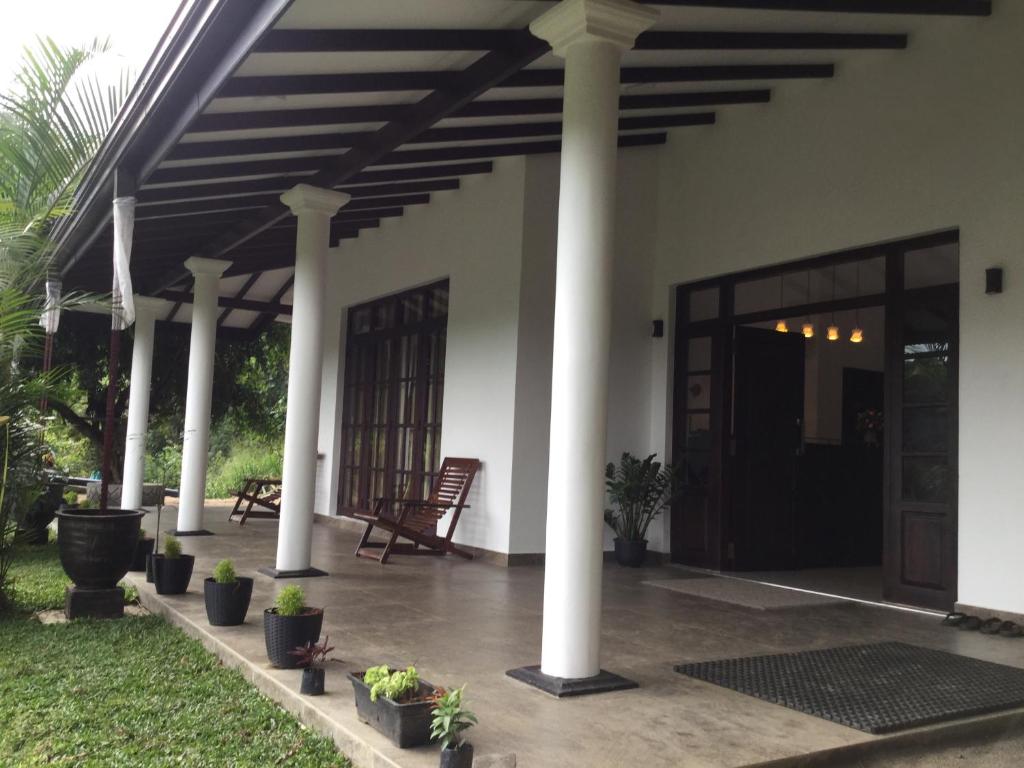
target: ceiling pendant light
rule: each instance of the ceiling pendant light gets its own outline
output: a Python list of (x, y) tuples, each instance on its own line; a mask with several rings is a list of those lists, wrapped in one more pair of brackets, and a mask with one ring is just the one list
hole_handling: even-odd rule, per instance
[[(855, 310), (855, 323), (850, 338), (850, 342), (856, 344), (862, 343), (864, 339), (863, 331), (860, 326), (859, 319), (859, 308)], [(860, 262), (857, 262), (856, 267), (856, 294), (859, 298), (860, 292), (859, 282), (860, 268)]]
[(802, 332), (803, 336), (807, 339), (811, 339), (815, 336), (815, 332), (813, 324), (809, 322), (805, 322), (802, 327)]
[[(785, 319), (780, 319), (776, 324), (775, 331), (782, 333), (788, 333), (788, 326)], [(780, 299), (779, 304), (781, 310), (784, 304), (783, 297), (783, 276), (780, 274), (779, 283), (779, 295)]]
[[(829, 342), (834, 342), (838, 341), (840, 336), (838, 327), (835, 323), (835, 314), (833, 310), (831, 317), (831, 324), (827, 327), (826, 337)], [(835, 302), (836, 286), (836, 270), (835, 265), (833, 265), (832, 274), (832, 301)]]
[[(814, 326), (809, 316), (806, 316), (801, 331), (805, 339), (812, 339), (815, 334)], [(805, 298), (805, 303), (809, 305), (811, 303), (810, 276), (810, 270), (807, 270), (807, 288)]]

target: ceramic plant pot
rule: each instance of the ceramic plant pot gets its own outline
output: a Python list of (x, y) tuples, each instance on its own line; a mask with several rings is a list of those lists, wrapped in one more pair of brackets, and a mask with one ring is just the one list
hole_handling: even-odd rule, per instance
[(644, 563), (646, 559), (648, 541), (644, 540), (640, 541), (623, 540), (617, 537), (614, 541), (616, 561), (622, 566), (629, 567), (641, 567)]
[(135, 510), (111, 509), (68, 509), (57, 511), (58, 527), (58, 550), (63, 569), (77, 587), (85, 589), (113, 589), (127, 573), (135, 555), (143, 512)]

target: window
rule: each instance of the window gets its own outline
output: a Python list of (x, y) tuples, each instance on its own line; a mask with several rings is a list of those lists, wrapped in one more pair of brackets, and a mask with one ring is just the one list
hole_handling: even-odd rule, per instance
[(339, 486), (341, 508), (369, 509), (378, 497), (425, 498), (439, 467), (446, 332), (448, 308), (448, 285), (446, 281), (352, 308), (349, 312), (344, 390), (341, 476)]

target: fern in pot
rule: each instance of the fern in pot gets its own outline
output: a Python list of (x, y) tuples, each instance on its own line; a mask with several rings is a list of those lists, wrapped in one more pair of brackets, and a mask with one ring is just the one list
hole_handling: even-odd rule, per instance
[(610, 462), (606, 468), (606, 491), (612, 507), (604, 512), (604, 520), (615, 533), (615, 552), (617, 563), (629, 567), (641, 567), (646, 559), (647, 543), (647, 532), (650, 525), (672, 502), (675, 496), (676, 473), (673, 467), (663, 465), (655, 459), (657, 454), (653, 454), (642, 460), (627, 452), (622, 454), (619, 465)]

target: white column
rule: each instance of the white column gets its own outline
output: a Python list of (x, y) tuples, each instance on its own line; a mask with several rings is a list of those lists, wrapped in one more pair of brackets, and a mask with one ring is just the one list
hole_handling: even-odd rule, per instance
[(121, 500), (121, 507), (128, 509), (139, 508), (142, 503), (144, 468), (150, 397), (151, 377), (156, 315), (166, 304), (165, 300), (139, 296), (134, 296), (135, 316), (133, 349)]
[(611, 290), (614, 232), (620, 66), (622, 53), (633, 46), (636, 36), (654, 23), (658, 13), (627, 0), (565, 0), (530, 24), (533, 33), (551, 44), (555, 54), (565, 59), (565, 72), (557, 251), (550, 448), (547, 513), (543, 631), (541, 673), (574, 680), (599, 674), (603, 515), (607, 420), (607, 379), (610, 336)]
[(315, 495), (315, 484), (321, 393), (325, 285), (327, 278), (327, 255), (330, 244), (330, 219), (350, 198), (346, 193), (299, 184), (280, 197), (297, 218), (296, 250), (286, 423), (282, 483), (282, 494), (276, 565), (278, 574), (310, 571)]
[(183, 451), (177, 529), (179, 533), (205, 533), (202, 527), (208, 457), (215, 345), (218, 310), (218, 285), (220, 276), (232, 263), (228, 261), (193, 257), (183, 263), (194, 274), (193, 304), (183, 444)]

